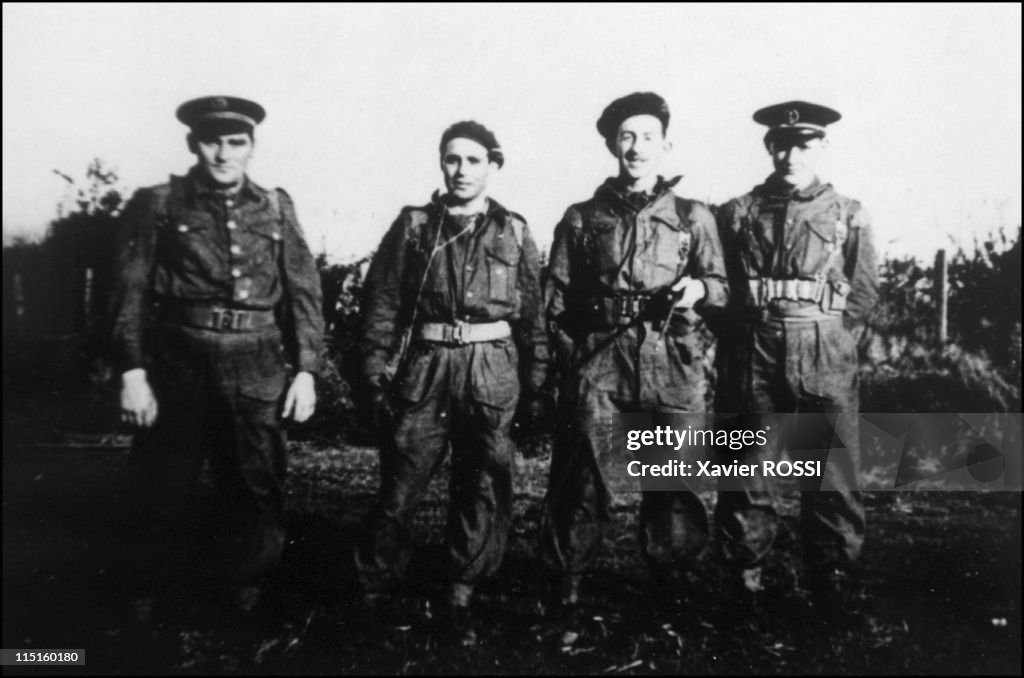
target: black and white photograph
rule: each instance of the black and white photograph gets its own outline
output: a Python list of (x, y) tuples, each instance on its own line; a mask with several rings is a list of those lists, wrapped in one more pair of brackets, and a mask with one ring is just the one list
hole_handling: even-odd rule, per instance
[(3, 3), (3, 671), (12, 675), (1021, 674), (1022, 315), (1021, 296), (1021, 8), (1019, 4), (573, 3)]

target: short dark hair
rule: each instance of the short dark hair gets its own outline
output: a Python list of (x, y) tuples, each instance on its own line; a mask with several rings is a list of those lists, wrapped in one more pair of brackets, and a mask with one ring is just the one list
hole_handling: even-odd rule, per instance
[(439, 153), (443, 155), (447, 144), (454, 138), (466, 138), (476, 142), (483, 146), (488, 151), (488, 160), (502, 167), (504, 163), (504, 154), (494, 134), (483, 125), (475, 121), (470, 120), (457, 122), (446, 129), (441, 138), (439, 146)]

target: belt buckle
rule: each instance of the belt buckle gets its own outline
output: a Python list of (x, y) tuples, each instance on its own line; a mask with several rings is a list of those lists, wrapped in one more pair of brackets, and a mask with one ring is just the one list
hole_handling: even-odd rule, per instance
[(233, 321), (230, 309), (211, 309), (211, 328), (218, 330), (225, 330), (230, 329)]
[(616, 324), (620, 325), (624, 324), (628, 324), (640, 313), (640, 301), (639, 297), (633, 296), (624, 296), (620, 297), (614, 297), (613, 310), (616, 317)]
[(453, 343), (460, 345), (466, 344), (466, 339), (468, 335), (468, 323), (461, 321), (456, 321), (451, 333)]
[(213, 328), (221, 331), (246, 329), (248, 317), (248, 312), (242, 310), (230, 309), (214, 309), (212, 312), (212, 324)]

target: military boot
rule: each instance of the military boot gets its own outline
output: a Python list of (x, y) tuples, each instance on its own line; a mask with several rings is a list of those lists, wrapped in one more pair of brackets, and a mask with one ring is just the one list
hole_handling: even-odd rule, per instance
[(450, 585), (446, 598), (441, 607), (441, 612), (439, 616), (439, 630), (441, 638), (446, 644), (459, 647), (471, 647), (477, 644), (476, 620), (471, 607), (474, 589), (472, 584), (457, 582)]

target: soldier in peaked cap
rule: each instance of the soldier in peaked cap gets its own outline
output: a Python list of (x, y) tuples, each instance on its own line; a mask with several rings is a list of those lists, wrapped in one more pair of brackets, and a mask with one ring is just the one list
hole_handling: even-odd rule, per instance
[(797, 139), (824, 138), (826, 134), (826, 126), (840, 120), (841, 116), (838, 112), (825, 106), (799, 101), (791, 101), (759, 109), (753, 116), (754, 121), (769, 127), (765, 140), (766, 144), (773, 140), (786, 138)]
[[(384, 237), (366, 277), (360, 347), (363, 360), (363, 401), (369, 418), (377, 421), (381, 436), (381, 481), (377, 503), (367, 521), (366, 537), (356, 550), (356, 565), (370, 606), (376, 607), (405, 573), (411, 550), (411, 524), (418, 500), (451, 447), (450, 506), (444, 535), (448, 588), (440, 617), (447, 639), (465, 646), (477, 642), (471, 603), (476, 584), (496, 571), (503, 559), (511, 519), (514, 452), (510, 431), (518, 401), (540, 401), (548, 365), (547, 343), (542, 321), (539, 254), (523, 218), (488, 196), (488, 181), (505, 160), (494, 134), (476, 121), (462, 121), (446, 129), (438, 150), (447, 193), (437, 193), (425, 206), (404, 208)], [(392, 378), (389, 364), (397, 361)]]
[(265, 118), (261, 105), (237, 97), (215, 96), (192, 100), (178, 107), (177, 118), (191, 128), (186, 140), (197, 161), (185, 176), (171, 176), (169, 183), (139, 190), (125, 208), (117, 244), (119, 269), (113, 304), (113, 344), (122, 379), (121, 404), (123, 421), (138, 428), (133, 453), (141, 494), (157, 517), (177, 528), (184, 511), (183, 501), (207, 457), (216, 488), (225, 503), (219, 532), (210, 540), (229, 544), (225, 580), (237, 604), (248, 610), (258, 601), (262, 584), (279, 563), (284, 545), (283, 498), (286, 451), (281, 419), (306, 420), (316, 407), (313, 376), (319, 368), (323, 327), (319, 278), (289, 197), (282, 189), (265, 189), (248, 178), (247, 167), (253, 151), (255, 126)]
[[(615, 478), (625, 466), (613, 436), (615, 416), (623, 413), (658, 414), (706, 412), (705, 363), (713, 354), (713, 338), (706, 330), (703, 313), (724, 307), (728, 296), (722, 251), (712, 212), (700, 202), (680, 197), (673, 190), (680, 178), (666, 180), (657, 171), (671, 147), (666, 137), (670, 111), (663, 98), (652, 92), (637, 92), (613, 101), (601, 114), (596, 126), (618, 163), (618, 174), (599, 186), (592, 198), (569, 207), (555, 231), (546, 290), (546, 318), (559, 369), (560, 403), (565, 428), (556, 438), (544, 508), (542, 553), (556, 577), (552, 616), (574, 634), (581, 630), (580, 584), (585, 573), (593, 566), (608, 521)], [(690, 490), (644, 492), (640, 513), (640, 541), (662, 600), (675, 600), (691, 566), (709, 540), (708, 520), (700, 499)]]
[[(820, 486), (802, 493), (802, 528), (805, 557), (815, 609), (826, 614), (839, 611), (847, 597), (847, 579), (862, 547), (866, 517), (857, 482), (858, 444), (856, 414), (858, 409), (857, 350), (853, 334), (877, 300), (877, 276), (870, 218), (859, 202), (841, 194), (818, 177), (817, 166), (827, 146), (827, 127), (841, 118), (831, 107), (793, 100), (757, 110), (753, 120), (769, 127), (763, 141), (775, 167), (771, 176), (750, 192), (725, 204), (720, 213), (720, 225), (732, 290), (727, 337), (720, 346), (719, 411), (755, 416), (797, 412), (793, 435), (745, 454), (776, 460), (784, 444), (792, 458), (828, 456)], [(761, 477), (753, 477), (719, 493), (715, 525), (736, 593), (749, 602), (756, 602), (762, 564), (779, 528), (772, 490)]]
[(212, 96), (199, 98), (185, 102), (177, 109), (176, 118), (194, 131), (227, 133), (240, 132), (252, 134), (255, 127), (265, 119), (265, 111), (258, 103), (236, 97)]

